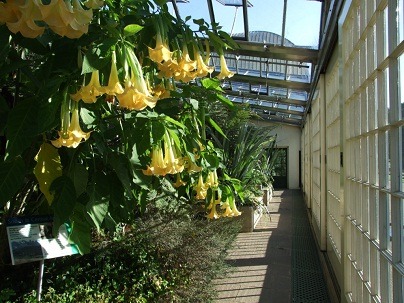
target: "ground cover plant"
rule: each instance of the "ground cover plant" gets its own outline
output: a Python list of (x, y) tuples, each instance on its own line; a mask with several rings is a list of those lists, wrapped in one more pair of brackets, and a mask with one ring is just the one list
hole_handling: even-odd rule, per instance
[[(125, 233), (115, 234), (115, 238), (106, 236), (97, 236), (96, 245), (91, 253), (82, 256), (76, 255), (47, 261), (41, 302), (191, 302), (211, 302), (215, 297), (212, 280), (225, 274), (229, 268), (225, 261), (228, 250), (232, 245), (240, 227), (238, 221), (226, 219), (209, 222), (204, 219), (191, 219), (187, 217), (154, 215), (137, 221), (134, 226), (125, 226)], [(1, 279), (0, 302), (36, 302), (36, 271), (32, 264), (23, 264), (12, 271), (2, 272)]]

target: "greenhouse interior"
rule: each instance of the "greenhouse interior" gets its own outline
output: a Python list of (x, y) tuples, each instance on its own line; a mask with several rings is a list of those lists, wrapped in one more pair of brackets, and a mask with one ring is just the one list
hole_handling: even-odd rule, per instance
[(404, 0), (0, 0), (0, 302), (129, 302), (252, 303), (315, 302), (404, 303), (404, 105)]

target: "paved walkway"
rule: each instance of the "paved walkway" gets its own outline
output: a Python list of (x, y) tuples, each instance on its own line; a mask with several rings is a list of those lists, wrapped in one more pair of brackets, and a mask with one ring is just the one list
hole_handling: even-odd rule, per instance
[[(293, 244), (294, 226), (292, 221), (293, 217), (294, 203), (303, 203), (300, 190), (286, 190), (284, 191), (275, 191), (269, 209), (272, 216), (263, 215), (256, 227), (255, 231), (251, 233), (239, 233), (235, 247), (230, 252), (228, 260), (233, 267), (230, 275), (215, 282), (219, 295), (215, 303), (258, 303), (309, 302), (328, 302), (328, 299), (308, 300), (299, 298), (293, 283), (294, 264), (297, 260), (293, 251), (297, 248)], [(304, 251), (307, 260), (307, 253), (312, 253), (314, 258), (318, 258), (315, 251), (311, 252)], [(321, 269), (317, 268), (315, 270), (321, 273)]]

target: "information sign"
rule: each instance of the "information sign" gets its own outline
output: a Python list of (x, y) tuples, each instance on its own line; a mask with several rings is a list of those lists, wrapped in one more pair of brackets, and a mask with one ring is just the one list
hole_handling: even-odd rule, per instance
[(16, 217), (7, 219), (7, 231), (9, 242), (9, 244), (13, 265), (30, 262), (53, 258), (70, 255), (79, 253), (76, 246), (68, 242), (69, 229), (66, 224), (61, 225), (58, 232), (57, 237), (53, 237), (53, 216), (32, 216), (30, 217)]

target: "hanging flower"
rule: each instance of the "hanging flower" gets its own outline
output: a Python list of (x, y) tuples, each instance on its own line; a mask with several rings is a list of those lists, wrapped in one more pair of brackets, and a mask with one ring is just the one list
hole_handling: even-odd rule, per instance
[(150, 165), (148, 166), (146, 170), (142, 170), (145, 175), (149, 175), (164, 176), (166, 175), (166, 165), (164, 161), (163, 152), (160, 143), (152, 148), (151, 161)]
[(148, 47), (149, 57), (151, 60), (157, 63), (160, 63), (164, 61), (170, 61), (173, 53), (170, 50), (166, 43), (163, 43), (162, 38), (160, 33), (158, 33), (156, 39), (156, 45), (154, 49)]
[(98, 9), (102, 7), (104, 5), (104, 1), (102, 0), (88, 0), (84, 2), (84, 5), (88, 8), (94, 9)]
[(92, 72), (91, 78), (89, 83), (85, 86), (85, 78), (83, 81), (83, 85), (80, 89), (76, 94), (72, 94), (71, 97), (73, 100), (77, 101), (81, 100), (86, 103), (93, 103), (97, 101), (97, 97), (103, 94), (103, 88), (100, 84), (99, 79), (99, 71), (97, 70)]
[(230, 205), (228, 201), (227, 199), (222, 205), (221, 208), (222, 209), (226, 210), (220, 215), (223, 217), (233, 217), (234, 215), (234, 214), (231, 208), (230, 209)]
[(218, 179), (216, 169), (214, 171), (210, 171), (208, 175), (207, 179), (205, 183), (208, 186), (214, 188), (218, 186)]
[(186, 185), (186, 181), (185, 183), (181, 178), (180, 173), (177, 173), (176, 180), (175, 184), (174, 182), (173, 185), (176, 188)]
[(164, 147), (165, 155), (164, 160), (166, 167), (166, 173), (169, 174), (176, 174), (182, 172), (184, 169), (184, 162), (182, 158), (177, 156), (175, 149), (175, 145), (174, 147), (171, 141), (173, 141), (172, 140), (167, 131), (166, 132), (164, 136)]
[(137, 58), (132, 49), (128, 47), (126, 48), (127, 60), (131, 68), (131, 75), (129, 79), (129, 71), (125, 78), (124, 92), (117, 96), (119, 103), (121, 107), (133, 110), (142, 110), (148, 106), (151, 108), (154, 108), (157, 102), (157, 97), (153, 96), (148, 89), (147, 84), (145, 80), (143, 75), (142, 68)]
[[(220, 194), (218, 191), (214, 190), (212, 194), (212, 197), (210, 203), (208, 207), (208, 210), (210, 210), (209, 215), (208, 213), (207, 218), (212, 219), (216, 219), (220, 217), (218, 213), (217, 212), (216, 205), (220, 204), (221, 198)], [(218, 195), (218, 199), (216, 201), (215, 197), (217, 191)]]
[(220, 80), (222, 80), (225, 78), (230, 78), (234, 76), (234, 73), (229, 70), (226, 63), (225, 58), (223, 54), (221, 54), (220, 57), (220, 62), (221, 70), (218, 76), (216, 77)]
[(116, 55), (115, 51), (112, 52), (111, 69), (111, 70), (107, 87), (102, 87), (102, 89), (106, 94), (111, 95), (116, 95), (121, 94), (125, 91), (124, 90), (119, 80), (117, 68), (116, 63)]
[(69, 5), (70, 11), (73, 11), (73, 15), (74, 17), (71, 23), (68, 24), (67, 29), (64, 35), (69, 38), (72, 39), (78, 38), (87, 33), (89, 24), (93, 17), (93, 13), (91, 9), (87, 10), (83, 9), (81, 5), (78, 0), (73, 0), (73, 6)]
[(202, 170), (202, 167), (200, 167), (193, 161), (188, 157), (184, 157), (185, 168), (187, 169), (188, 173), (192, 173), (199, 172)]
[(196, 191), (196, 194), (195, 198), (199, 200), (202, 200), (206, 198), (207, 192), (207, 188), (204, 183), (203, 181), (202, 174), (200, 174), (198, 179), (198, 183), (194, 186), (194, 190)]
[(67, 30), (68, 25), (73, 22), (74, 14), (69, 4), (68, 6), (66, 1), (62, 0), (51, 0), (49, 4), (45, 5), (42, 11), (43, 19), (48, 25), (51, 29), (53, 31), (61, 36), (64, 36)]
[(22, 36), (30, 38), (35, 38), (43, 34), (45, 28), (37, 25), (35, 21), (42, 21), (42, 15), (41, 11), (43, 6), (40, 0), (30, 0), (32, 1), (27, 1), (24, 5), (24, 1), (9, 1), (3, 4), (3, 7), (0, 6), (0, 10), (4, 11), (0, 15), (0, 24), (3, 18), (6, 23), (9, 30), (14, 33), (20, 32)]
[(241, 212), (237, 209), (234, 197), (228, 197), (227, 201), (228, 201), (230, 207), (233, 214), (233, 216), (237, 216), (241, 215)]
[(204, 77), (210, 74), (214, 71), (214, 68), (206, 65), (201, 55), (197, 50), (196, 47), (194, 52), (196, 55), (197, 69), (195, 73), (195, 76), (198, 77)]
[[(61, 129), (58, 133), (60, 137), (55, 140), (50, 141), (55, 147), (59, 148), (63, 146), (71, 148), (76, 148), (81, 142), (85, 141), (89, 138), (90, 134), (83, 132), (80, 126), (79, 119), (79, 111), (77, 102), (70, 102), (70, 99), (65, 95), (65, 99), (62, 104), (61, 117)], [(72, 115), (70, 119), (69, 103), (72, 107)]]

